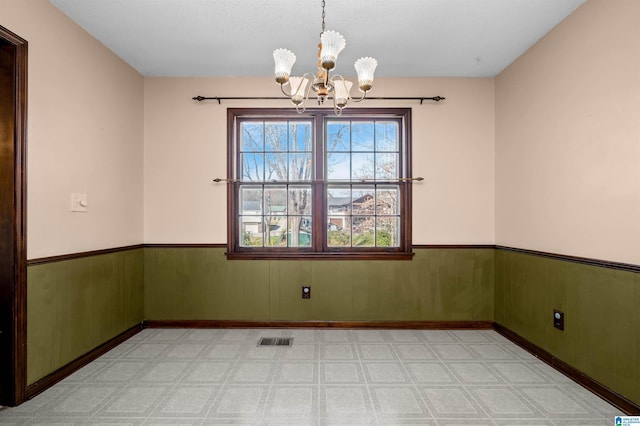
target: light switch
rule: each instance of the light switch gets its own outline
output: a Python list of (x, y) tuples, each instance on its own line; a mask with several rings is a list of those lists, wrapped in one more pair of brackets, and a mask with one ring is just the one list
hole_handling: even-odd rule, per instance
[(71, 212), (88, 212), (88, 205), (87, 194), (71, 193)]

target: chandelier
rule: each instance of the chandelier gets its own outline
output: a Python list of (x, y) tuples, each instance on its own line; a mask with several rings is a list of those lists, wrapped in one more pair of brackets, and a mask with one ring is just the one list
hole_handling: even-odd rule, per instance
[[(350, 93), (353, 83), (338, 75), (330, 76), (330, 71), (335, 68), (338, 55), (346, 45), (344, 37), (336, 31), (325, 31), (325, 0), (322, 0), (322, 30), (320, 34), (320, 43), (318, 47), (318, 69), (316, 74), (306, 73), (302, 76), (290, 76), (291, 70), (297, 56), (289, 50), (281, 48), (275, 50), (273, 54), (275, 65), (275, 80), (280, 86), (282, 91), (294, 104), (298, 113), (304, 112), (306, 108), (306, 102), (312, 89), (320, 106), (330, 97), (333, 99), (334, 114), (341, 115), (342, 110), (347, 106), (348, 101), (359, 102), (365, 99), (368, 91), (372, 88), (374, 73), (378, 61), (370, 57), (364, 57), (357, 60), (354, 65), (358, 76), (358, 86), (363, 95), (357, 99), (352, 98)], [(289, 85), (288, 92), (284, 88)]]

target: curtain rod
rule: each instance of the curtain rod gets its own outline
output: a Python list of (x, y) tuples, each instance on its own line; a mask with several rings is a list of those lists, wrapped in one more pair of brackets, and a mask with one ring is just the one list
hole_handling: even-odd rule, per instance
[(280, 181), (276, 180), (260, 181), (245, 181), (241, 179), (231, 178), (217, 178), (213, 179), (213, 182), (218, 183), (222, 182), (233, 183), (237, 182), (244, 183), (267, 184), (300, 184), (317, 183), (350, 184), (365, 183), (369, 182), (374, 183), (392, 183), (411, 182), (415, 181), (420, 182), (426, 180), (422, 177), (404, 177), (406, 178), (384, 179), (375, 179), (369, 178), (346, 180), (323, 180), (313, 179), (302, 181)]
[[(206, 100), (217, 100), (220, 105), (222, 100), (291, 100), (287, 97), (216, 97), (218, 96), (212, 97), (196, 96), (191, 99), (200, 102)], [(416, 100), (420, 101), (421, 106), (425, 100), (431, 100), (437, 102), (439, 102), (447, 98), (439, 96), (433, 97), (368, 97), (364, 99), (371, 100)], [(308, 99), (317, 99), (317, 97), (311, 97)]]

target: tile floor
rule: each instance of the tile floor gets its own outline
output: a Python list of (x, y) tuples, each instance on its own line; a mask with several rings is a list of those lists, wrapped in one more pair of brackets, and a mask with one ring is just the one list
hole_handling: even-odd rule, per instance
[[(0, 424), (117, 425), (494, 425), (612, 425), (614, 416), (622, 413), (493, 331), (342, 330), (330, 329), (146, 329), (37, 397), (18, 407), (0, 409)], [(292, 347), (256, 347), (259, 337), (295, 337)]]

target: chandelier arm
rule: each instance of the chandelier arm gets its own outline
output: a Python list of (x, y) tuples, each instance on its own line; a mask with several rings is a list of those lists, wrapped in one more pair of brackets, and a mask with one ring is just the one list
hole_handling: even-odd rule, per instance
[(291, 92), (290, 98), (291, 97), (298, 92), (303, 83), (304, 80), (303, 80), (306, 75), (306, 73), (300, 80), (295, 90), (290, 82)]
[(315, 78), (314, 74), (308, 72), (303, 75), (303, 78), (307, 78), (309, 81), (307, 85), (304, 97), (305, 103), (308, 98), (309, 100), (309, 95), (313, 85), (314, 78)]
[(291, 98), (293, 93), (289, 94), (288, 95), (284, 89), (284, 85), (282, 82), (280, 85), (281, 91), (283, 94), (289, 98)]
[(299, 115), (300, 114), (304, 113), (306, 109), (306, 105), (311, 89), (313, 79), (314, 75), (308, 72), (302, 75), (302, 77), (298, 86), (295, 91), (291, 91), (293, 96), (293, 93), (297, 93), (303, 83), (304, 79), (308, 79), (308, 82), (305, 89), (305, 93), (303, 94), (303, 98), (301, 103), (295, 105), (296, 111)]
[(351, 98), (350, 98), (353, 102), (357, 103), (362, 102), (366, 98), (368, 91), (364, 91), (361, 97), (357, 99)]

